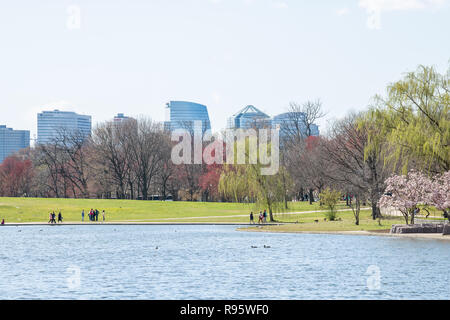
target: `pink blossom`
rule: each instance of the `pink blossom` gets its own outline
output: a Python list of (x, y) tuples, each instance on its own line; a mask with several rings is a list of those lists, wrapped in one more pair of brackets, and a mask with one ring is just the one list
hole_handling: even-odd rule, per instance
[(430, 204), (431, 201), (432, 181), (429, 177), (422, 173), (417, 171), (411, 171), (405, 176), (393, 175), (385, 181), (387, 186), (384, 195), (379, 199), (379, 207), (391, 207), (400, 211), (404, 216), (407, 222), (409, 217), (414, 209), (420, 204)]
[(433, 180), (431, 188), (432, 188), (431, 193), (430, 200), (431, 204), (435, 206), (439, 210), (446, 211), (450, 211), (450, 171), (448, 171), (443, 174), (435, 176)]

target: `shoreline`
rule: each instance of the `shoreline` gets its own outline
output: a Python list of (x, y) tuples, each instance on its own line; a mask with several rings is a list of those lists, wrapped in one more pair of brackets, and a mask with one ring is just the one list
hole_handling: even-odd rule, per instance
[(131, 222), (101, 222), (97, 223), (81, 222), (72, 222), (57, 224), (49, 224), (44, 222), (6, 223), (4, 225), (0, 225), (0, 231), (2, 227), (34, 227), (36, 226), (45, 227), (84, 226), (168, 226), (235, 226), (237, 227), (236, 231), (242, 232), (267, 233), (304, 234), (317, 234), (346, 235), (369, 236), (400, 238), (433, 240), (450, 241), (450, 235), (443, 235), (438, 233), (420, 234), (392, 234), (387, 232), (365, 231), (364, 230), (358, 231), (286, 231), (264, 230), (264, 227), (269, 226), (278, 226), (284, 224), (267, 224), (254, 230), (255, 225), (246, 223), (222, 223), (218, 222), (214, 223), (210, 222), (157, 222)]
[[(246, 232), (252, 232), (275, 233), (298, 234), (320, 234), (343, 235), (373, 236), (387, 237), (398, 238), (421, 239), (436, 240), (446, 241), (450, 241), (450, 235), (443, 235), (439, 233), (432, 233), (424, 234), (426, 233), (417, 234), (419, 233), (401, 234), (393, 234), (384, 232), (364, 231), (284, 231), (264, 230), (258, 230), (246, 228), (238, 228), (237, 231)], [(264, 227), (260, 227), (263, 229)]]
[[(168, 225), (175, 225), (173, 226), (182, 225), (180, 226), (187, 225), (218, 225), (241, 226), (241, 227), (248, 226), (254, 226), (247, 223), (243, 223), (237, 222), (234, 223), (230, 222), (170, 222), (138, 222), (132, 221), (128, 222), (124, 221), (114, 221), (110, 222), (100, 222), (96, 223), (82, 222), (71, 222), (56, 224), (51, 224), (43, 222), (34, 222), (12, 223), (5, 223), (4, 225), (0, 225), (0, 227), (9, 227), (32, 226), (47, 226), (51, 227), (58, 226), (110, 226), (133, 225), (147, 225), (151, 226)], [(282, 224), (277, 223), (275, 224), (270, 224), (268, 223), (264, 226), (277, 226)]]

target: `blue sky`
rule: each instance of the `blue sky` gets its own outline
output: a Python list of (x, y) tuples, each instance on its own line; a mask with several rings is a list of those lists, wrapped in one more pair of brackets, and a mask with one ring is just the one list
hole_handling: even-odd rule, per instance
[(387, 84), (400, 78), (403, 73), (415, 69), (419, 64), (434, 65), (441, 73), (448, 69), (450, 56), (450, 0), (346, 0), (342, 1), (278, 0), (74, 0), (48, 0), (32, 1), (18, 0), (0, 3), (0, 123), (19, 129), (28, 129), (36, 134), (36, 113), (46, 109), (71, 110), (93, 116), (94, 123), (110, 119), (120, 111), (132, 116), (147, 115), (156, 120), (164, 120), (164, 105), (171, 100), (186, 100), (207, 104), (214, 130), (224, 129), (227, 117), (248, 104), (252, 104), (271, 115), (284, 112), (290, 102), (320, 98), (331, 119), (340, 117), (350, 110), (365, 109), (375, 94), (383, 93)]

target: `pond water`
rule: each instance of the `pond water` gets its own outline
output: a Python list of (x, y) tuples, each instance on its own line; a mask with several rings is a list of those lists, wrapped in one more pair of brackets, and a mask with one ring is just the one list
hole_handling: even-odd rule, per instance
[(449, 299), (450, 242), (428, 240), (364, 236), (338, 235), (278, 234), (238, 232), (235, 226), (25, 226), (23, 227), (0, 227), (0, 299), (257, 299)]

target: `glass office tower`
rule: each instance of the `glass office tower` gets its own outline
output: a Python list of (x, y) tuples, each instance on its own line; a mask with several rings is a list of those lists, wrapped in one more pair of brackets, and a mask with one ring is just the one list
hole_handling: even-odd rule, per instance
[[(283, 113), (273, 117), (272, 124), (275, 129), (278, 125), (280, 129), (280, 137), (286, 134), (290, 131), (300, 129), (303, 136), (307, 136), (306, 127), (304, 121), (305, 114), (301, 112), (286, 112), (288, 113)], [(311, 132), (311, 136), (319, 136), (319, 127), (315, 124), (310, 125)]]
[(7, 128), (6, 125), (0, 125), (0, 164), (7, 157), (22, 149), (30, 147), (30, 131), (24, 130), (14, 130), (11, 128)]
[(194, 121), (201, 121), (202, 125), (202, 132), (204, 132), (211, 129), (210, 121), (207, 108), (206, 106), (197, 103), (182, 101), (172, 101), (166, 104), (166, 109), (167, 113), (166, 116), (166, 120), (164, 126), (166, 130), (172, 131), (178, 129), (185, 129), (190, 130), (194, 125)]
[(249, 105), (239, 111), (228, 119), (227, 126), (228, 129), (243, 129), (258, 128), (269, 127), (271, 126), (270, 117), (266, 114), (255, 107), (251, 105)]
[(38, 113), (37, 118), (37, 129), (38, 133), (37, 142), (39, 144), (45, 144), (50, 142), (54, 139), (58, 137), (62, 130), (69, 132), (78, 132), (87, 137), (91, 135), (91, 116), (85, 115), (80, 115), (74, 112), (70, 112), (55, 110), (53, 111), (43, 111), (42, 113)]

